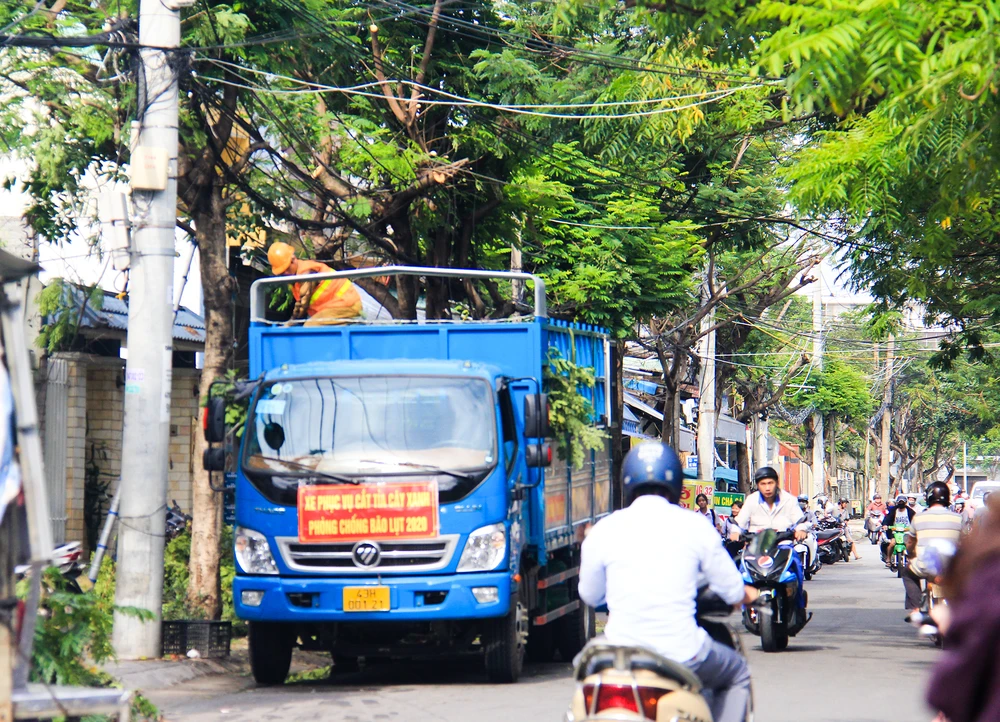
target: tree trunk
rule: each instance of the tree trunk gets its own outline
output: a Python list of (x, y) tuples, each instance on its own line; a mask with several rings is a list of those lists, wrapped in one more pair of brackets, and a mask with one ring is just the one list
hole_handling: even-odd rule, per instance
[[(211, 383), (224, 377), (230, 361), (233, 337), (231, 292), (232, 282), (226, 263), (226, 209), (220, 188), (213, 187), (205, 193), (209, 196), (193, 216), (198, 243), (205, 312), (206, 339), (204, 353), (204, 365), (199, 386), (200, 406), (206, 403)], [(222, 497), (210, 489), (210, 474), (201, 468), (202, 453), (207, 446), (202, 433), (196, 433), (193, 481), (192, 534), (187, 595), (188, 604), (213, 619), (217, 619), (221, 611), (219, 568)]]
[(750, 493), (752, 488), (751, 483), (752, 475), (751, 475), (750, 452), (748, 445), (744, 444), (737, 444), (737, 463), (739, 492), (745, 494)]

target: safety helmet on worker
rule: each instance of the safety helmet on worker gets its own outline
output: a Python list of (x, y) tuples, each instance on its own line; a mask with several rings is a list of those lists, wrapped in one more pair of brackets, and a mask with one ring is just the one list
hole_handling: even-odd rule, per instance
[(928, 506), (939, 505), (946, 506), (950, 506), (950, 491), (947, 485), (943, 482), (939, 481), (935, 481), (927, 486), (925, 493), (925, 499)]
[(293, 247), (286, 243), (278, 241), (279, 242), (272, 243), (268, 250), (268, 261), (275, 275), (281, 275), (288, 269), (295, 257), (295, 253)]
[(622, 463), (622, 471), (623, 489), (627, 503), (631, 503), (637, 497), (646, 494), (657, 494), (667, 498), (674, 503), (679, 503), (683, 489), (683, 473), (680, 458), (670, 446), (661, 442), (645, 442), (629, 451)]
[(754, 482), (757, 483), (767, 479), (772, 479), (777, 482), (779, 481), (778, 473), (773, 467), (767, 466), (763, 466), (756, 470), (754, 477)]

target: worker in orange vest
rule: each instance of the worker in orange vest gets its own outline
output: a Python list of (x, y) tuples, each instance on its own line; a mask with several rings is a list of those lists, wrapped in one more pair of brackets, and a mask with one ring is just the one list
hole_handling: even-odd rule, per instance
[[(311, 326), (338, 323), (346, 319), (361, 317), (363, 315), (361, 299), (353, 283), (347, 279), (328, 279), (312, 282), (301, 282), (292, 284), (292, 293), (296, 302), (291, 319), (301, 319), (308, 313), (309, 318), (304, 325)], [(284, 242), (274, 242), (268, 250), (268, 260), (275, 275), (301, 275), (311, 273), (327, 273), (335, 270), (324, 263), (296, 258), (293, 247)]]

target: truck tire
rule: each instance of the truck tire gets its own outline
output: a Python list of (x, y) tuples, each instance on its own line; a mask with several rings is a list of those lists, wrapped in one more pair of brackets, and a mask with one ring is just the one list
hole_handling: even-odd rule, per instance
[(511, 608), (508, 614), (502, 617), (485, 620), (485, 626), (481, 638), (484, 654), (485, 670), (490, 681), (496, 683), (512, 683), (518, 680), (523, 668), (528, 638), (528, 612), (516, 596), (511, 599)]
[(553, 661), (556, 649), (556, 643), (553, 630), (554, 625), (535, 626), (533, 623), (530, 628), (525, 660), (532, 663), (547, 663)]
[(556, 644), (563, 662), (571, 662), (575, 657), (595, 635), (596, 614), (593, 609), (588, 607), (581, 602), (581, 607), (555, 621), (557, 643)]
[(258, 685), (278, 685), (283, 684), (289, 672), (292, 653), (296, 640), (295, 625), (261, 622), (248, 622), (249, 659), (253, 676)]

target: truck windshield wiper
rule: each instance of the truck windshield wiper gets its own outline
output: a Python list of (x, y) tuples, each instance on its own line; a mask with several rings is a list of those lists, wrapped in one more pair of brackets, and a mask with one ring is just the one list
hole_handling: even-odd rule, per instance
[(296, 469), (300, 469), (306, 472), (310, 475), (340, 483), (358, 485), (362, 482), (360, 480), (328, 472), (317, 470), (307, 464), (277, 457), (258, 455), (253, 455), (258, 459), (277, 462)]
[(357, 463), (370, 463), (380, 465), (390, 465), (411, 468), (434, 473), (441, 473), (463, 481), (470, 481), (475, 480), (473, 476), (466, 473), (455, 471), (432, 465), (413, 462), (393, 461), (386, 461), (370, 459), (362, 459)]

